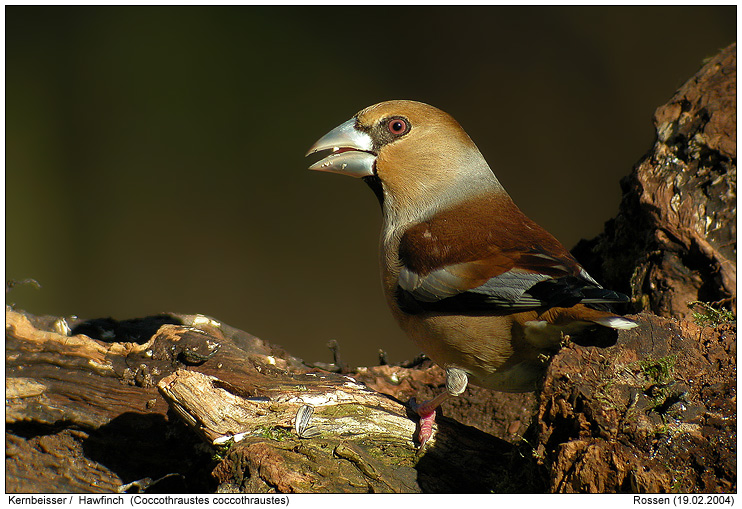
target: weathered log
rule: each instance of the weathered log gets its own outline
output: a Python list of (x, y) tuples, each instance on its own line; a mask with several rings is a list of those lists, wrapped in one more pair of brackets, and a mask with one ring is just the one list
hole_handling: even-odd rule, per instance
[(608, 348), (570, 346), (562, 350), (551, 362), (539, 400), (537, 427), (538, 453), (549, 470), (550, 490), (554, 492), (637, 492), (641, 493), (702, 492), (736, 493), (736, 325), (731, 323), (710, 327), (702, 327), (686, 321), (677, 321), (641, 313), (638, 317), (639, 327), (622, 335), (617, 344)]
[[(178, 491), (212, 487), (221, 491), (282, 492), (418, 492), (423, 491), (480, 492), (507, 485), (513, 465), (529, 463), (512, 444), (447, 418), (440, 418), (435, 447), (421, 455), (413, 440), (416, 425), (406, 406), (389, 396), (373, 391), (345, 375), (316, 372), (279, 350), (249, 335), (207, 317), (175, 315), (120, 324), (112, 320), (85, 322), (72, 328), (108, 338), (109, 343), (80, 334), (68, 335), (58, 320), (37, 318), (11, 310), (6, 310), (6, 420), (10, 450), (6, 460), (9, 491), (110, 491), (131, 485), (138, 489), (153, 484), (153, 479), (177, 477), (180, 483), (167, 485)], [(33, 448), (46, 441), (45, 450), (60, 449), (59, 462), (66, 454), (84, 465), (30, 474), (27, 464), (41, 462)], [(87, 455), (93, 445), (119, 451), (126, 447), (133, 458), (123, 469), (111, 455)], [(197, 452), (199, 439), (177, 426), (182, 419), (213, 452), (226, 455), (217, 461)], [(175, 429), (185, 447), (174, 448), (167, 437)], [(176, 421), (168, 419), (165, 402), (175, 411)], [(147, 455), (151, 460), (135, 466), (138, 455)], [(145, 341), (145, 331), (151, 333), (153, 324), (163, 324)], [(300, 409), (312, 418), (296, 422)], [(143, 446), (131, 446), (140, 432)], [(401, 377), (415, 378), (399, 367)], [(188, 461), (181, 459), (185, 452), (194, 455)], [(124, 341), (136, 336), (142, 343)], [(200, 463), (202, 468), (180, 466)], [(209, 465), (214, 477), (203, 471)], [(122, 423), (131, 429), (122, 434)]]
[[(416, 423), (400, 400), (428, 386), (441, 391), (445, 381), (439, 367), (404, 368), (394, 365), (360, 368), (348, 375), (317, 372), (253, 337), (204, 317), (170, 316), (186, 325), (162, 324), (146, 343), (104, 342), (84, 336), (53, 332), (53, 323), (10, 310), (6, 312), (7, 341), (6, 402), (8, 491), (110, 491), (128, 489), (240, 492), (441, 492), (622, 491), (728, 491), (736, 489), (735, 415), (736, 335), (732, 325), (705, 327), (639, 314), (639, 329), (621, 332), (615, 346), (600, 348), (569, 344), (553, 360), (535, 409), (521, 406), (523, 395), (504, 395), (473, 388), (450, 406), (445, 406), (430, 447), (420, 452), (412, 440)], [(471, 410), (477, 405), (505, 414), (512, 405), (528, 427), (524, 434), (490, 428), (509, 442), (457, 421), (473, 421), (484, 428), (492, 424)], [(377, 393), (355, 379), (394, 395)], [(163, 398), (175, 412), (166, 414)], [(31, 475), (28, 464), (38, 465)]]

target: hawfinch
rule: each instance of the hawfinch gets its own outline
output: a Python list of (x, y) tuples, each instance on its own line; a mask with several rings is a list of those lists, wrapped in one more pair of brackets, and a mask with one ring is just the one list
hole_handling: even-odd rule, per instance
[(383, 214), (381, 238), (381, 270), (385, 296), (396, 320), (416, 345), (447, 372), (446, 391), (429, 402), (412, 405), (421, 417), (418, 440), (422, 446), (431, 435), (436, 408), (448, 397), (461, 394), (469, 383), (504, 392), (532, 391), (546, 367), (546, 360), (558, 349), (565, 336), (578, 337), (608, 329), (630, 329), (638, 324), (608, 311), (607, 304), (628, 301), (625, 295), (602, 288), (554, 237), (522, 213), (508, 195), (469, 136), (451, 116), (441, 110), (420, 102), (396, 100), (370, 106), (317, 141), (306, 155), (330, 149), (330, 155), (314, 164), (309, 169), (344, 174), (363, 179), (379, 198)]

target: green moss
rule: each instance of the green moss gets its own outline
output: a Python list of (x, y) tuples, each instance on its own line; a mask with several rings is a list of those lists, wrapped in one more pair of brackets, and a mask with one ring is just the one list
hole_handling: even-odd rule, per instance
[(648, 359), (640, 362), (640, 368), (646, 379), (654, 384), (664, 385), (671, 381), (674, 371), (674, 367), (676, 360), (676, 355), (670, 355), (656, 360)]
[(325, 417), (338, 418), (352, 416), (356, 416), (367, 411), (366, 406), (355, 404), (342, 404), (338, 405), (331, 405), (326, 407), (318, 408), (316, 411)]
[(255, 431), (255, 435), (272, 440), (281, 441), (287, 440), (292, 437), (291, 431), (284, 428), (272, 426), (259, 426)]
[(213, 452), (211, 457), (213, 461), (217, 462), (221, 462), (227, 455), (230, 449), (235, 443), (233, 439), (230, 439), (224, 443), (212, 445)]
[(648, 383), (644, 393), (649, 398), (651, 405), (649, 410), (657, 413), (661, 419), (661, 423), (654, 432), (660, 435), (665, 435), (668, 431), (668, 415), (666, 415), (667, 410), (673, 402), (669, 389), (672, 385), (676, 357), (674, 354), (654, 360), (650, 359), (640, 362), (640, 368)]
[(733, 312), (722, 307), (715, 307), (708, 303), (697, 301), (692, 301), (687, 304), (689, 308), (693, 309), (693, 318), (696, 324), (703, 326), (717, 326), (721, 324), (729, 323), (735, 321), (735, 316)]
[(388, 440), (364, 440), (359, 443), (372, 457), (383, 462), (388, 462), (392, 465), (397, 466), (412, 466), (418, 461), (417, 450), (409, 445), (407, 441), (398, 441), (390, 439)]

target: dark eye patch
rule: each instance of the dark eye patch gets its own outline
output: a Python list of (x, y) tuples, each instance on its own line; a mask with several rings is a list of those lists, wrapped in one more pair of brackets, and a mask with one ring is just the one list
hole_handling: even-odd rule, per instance
[(369, 133), (374, 141), (374, 148), (377, 150), (401, 137), (405, 136), (412, 129), (412, 125), (406, 117), (398, 115), (383, 118), (371, 128)]

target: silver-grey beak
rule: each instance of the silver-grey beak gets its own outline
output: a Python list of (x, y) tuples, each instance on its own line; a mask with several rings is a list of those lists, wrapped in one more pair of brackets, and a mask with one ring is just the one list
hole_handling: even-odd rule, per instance
[(310, 166), (310, 170), (324, 171), (338, 173), (356, 177), (370, 176), (374, 174), (374, 164), (377, 156), (371, 152), (373, 148), (373, 142), (370, 136), (355, 127), (356, 120), (352, 119), (337, 127), (318, 140), (307, 152), (307, 156), (323, 150), (332, 150), (333, 153)]

